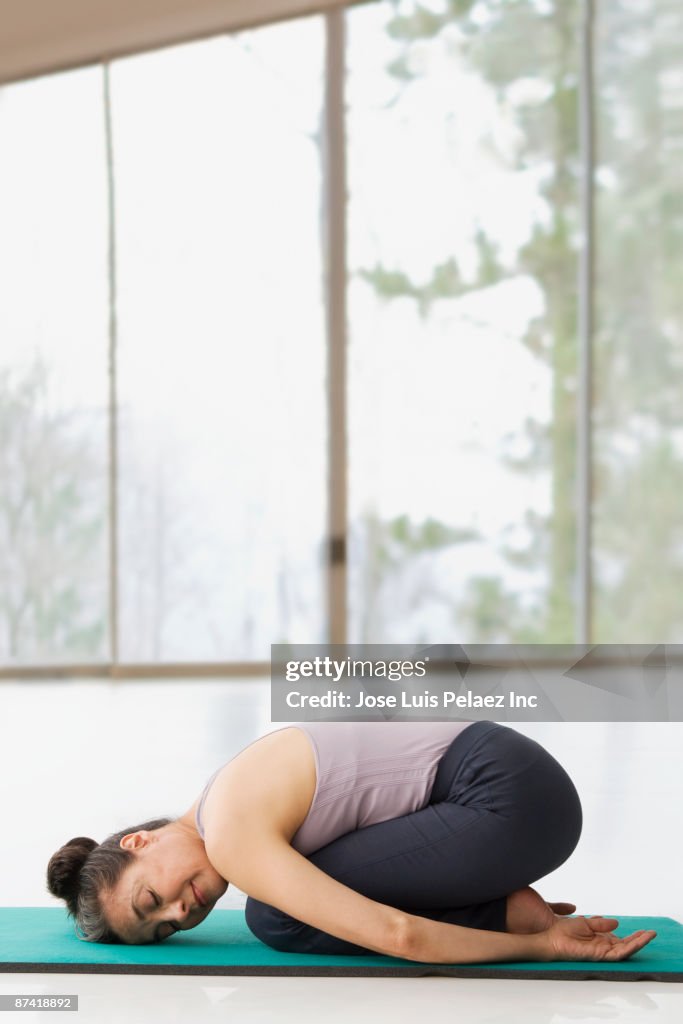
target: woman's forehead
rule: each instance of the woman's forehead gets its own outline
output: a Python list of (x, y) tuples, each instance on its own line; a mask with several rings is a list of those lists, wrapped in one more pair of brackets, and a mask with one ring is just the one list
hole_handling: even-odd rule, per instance
[(103, 895), (102, 903), (108, 921), (113, 930), (126, 940), (141, 933), (141, 923), (133, 908), (135, 898), (140, 887), (139, 878), (131, 865), (123, 874), (113, 888)]

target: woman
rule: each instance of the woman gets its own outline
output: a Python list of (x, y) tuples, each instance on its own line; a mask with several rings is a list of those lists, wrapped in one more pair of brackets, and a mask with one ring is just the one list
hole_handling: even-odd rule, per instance
[(48, 888), (65, 901), (86, 940), (148, 944), (201, 923), (231, 882), (248, 895), (245, 912), (250, 929), (264, 942), (282, 951), (356, 955), (374, 952), (430, 963), (462, 963), (516, 960), (623, 960), (647, 944), (656, 932), (640, 931), (620, 940), (611, 933), (619, 923), (612, 918), (564, 918), (577, 908), (571, 904), (548, 904), (528, 885), (561, 865), (577, 844), (581, 829), (581, 806), (575, 789), (564, 769), (536, 742), (496, 722), (299, 723), (277, 729), (252, 743), (215, 773), (193, 805), (178, 819), (158, 819), (110, 836), (101, 846), (86, 838), (73, 839), (53, 855), (48, 866)]

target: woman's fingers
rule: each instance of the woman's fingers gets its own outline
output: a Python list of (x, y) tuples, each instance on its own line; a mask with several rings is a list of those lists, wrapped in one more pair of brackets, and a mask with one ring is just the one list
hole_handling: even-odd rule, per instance
[(652, 930), (639, 930), (630, 935), (617, 940), (617, 941), (606, 953), (604, 959), (611, 961), (617, 961), (625, 959), (644, 947), (657, 935), (656, 931)]
[(645, 946), (657, 935), (654, 930), (639, 930), (621, 938), (612, 933), (619, 923), (617, 919), (596, 916), (589, 918), (580, 916), (571, 918), (558, 919), (548, 932), (555, 952), (555, 959), (620, 961), (625, 959)]

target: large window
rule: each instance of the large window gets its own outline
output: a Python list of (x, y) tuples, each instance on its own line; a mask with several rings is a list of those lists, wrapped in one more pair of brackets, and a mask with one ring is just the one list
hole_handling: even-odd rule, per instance
[(446, 5), (375, 4), (352, 12), (349, 57), (350, 244), (352, 281), (350, 296), (350, 506), (354, 540), (351, 579), (352, 634), (358, 640), (567, 642), (574, 638), (576, 372), (577, 368), (577, 230), (578, 180), (576, 4), (563, 2), (550, 10), (532, 4), (467, 4), (459, 17)]
[(107, 490), (107, 213), (101, 71), (96, 68), (0, 89), (0, 661), (8, 663), (106, 659), (109, 652)]
[(321, 174), (320, 133), (324, 44), (320, 18), (185, 46), (114, 63), (111, 79), (117, 220), (120, 483), (120, 656), (123, 661), (268, 659), (272, 641), (324, 637), (323, 558), (326, 428), (324, 397), (325, 348), (320, 235)]
[[(330, 636), (368, 642), (466, 642), (677, 641), (683, 566), (683, 417), (683, 311), (677, 277), (683, 231), (679, 167), (683, 136), (680, 69), (683, 15), (677, 5), (624, 0), (379, 1), (184, 45), (0, 88), (0, 664), (263, 662), (272, 642), (314, 642)], [(580, 444), (582, 396), (591, 397), (589, 452)], [(332, 270), (339, 253), (346, 253), (346, 281)], [(328, 587), (331, 571), (342, 574), (343, 590)]]
[(683, 298), (678, 269), (683, 259), (683, 187), (680, 180), (683, 151), (683, 9), (677, 4), (660, 0), (656, 3), (608, 3), (597, 8), (596, 107), (598, 115), (597, 234), (595, 368), (595, 582), (594, 629), (604, 642), (683, 642), (681, 603), (683, 587)]

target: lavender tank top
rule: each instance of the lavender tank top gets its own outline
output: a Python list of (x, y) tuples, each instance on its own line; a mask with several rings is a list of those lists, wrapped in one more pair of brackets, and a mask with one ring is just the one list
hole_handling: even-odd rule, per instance
[[(317, 783), (312, 802), (306, 818), (291, 840), (292, 847), (302, 854), (307, 855), (348, 832), (420, 810), (428, 804), (440, 759), (453, 741), (472, 722), (346, 722), (336, 723), (306, 722), (289, 725), (281, 728), (299, 727), (308, 736), (315, 758)], [(204, 838), (202, 811), (208, 791), (220, 768), (210, 778), (201, 795), (196, 814), (196, 823), (199, 834)]]

